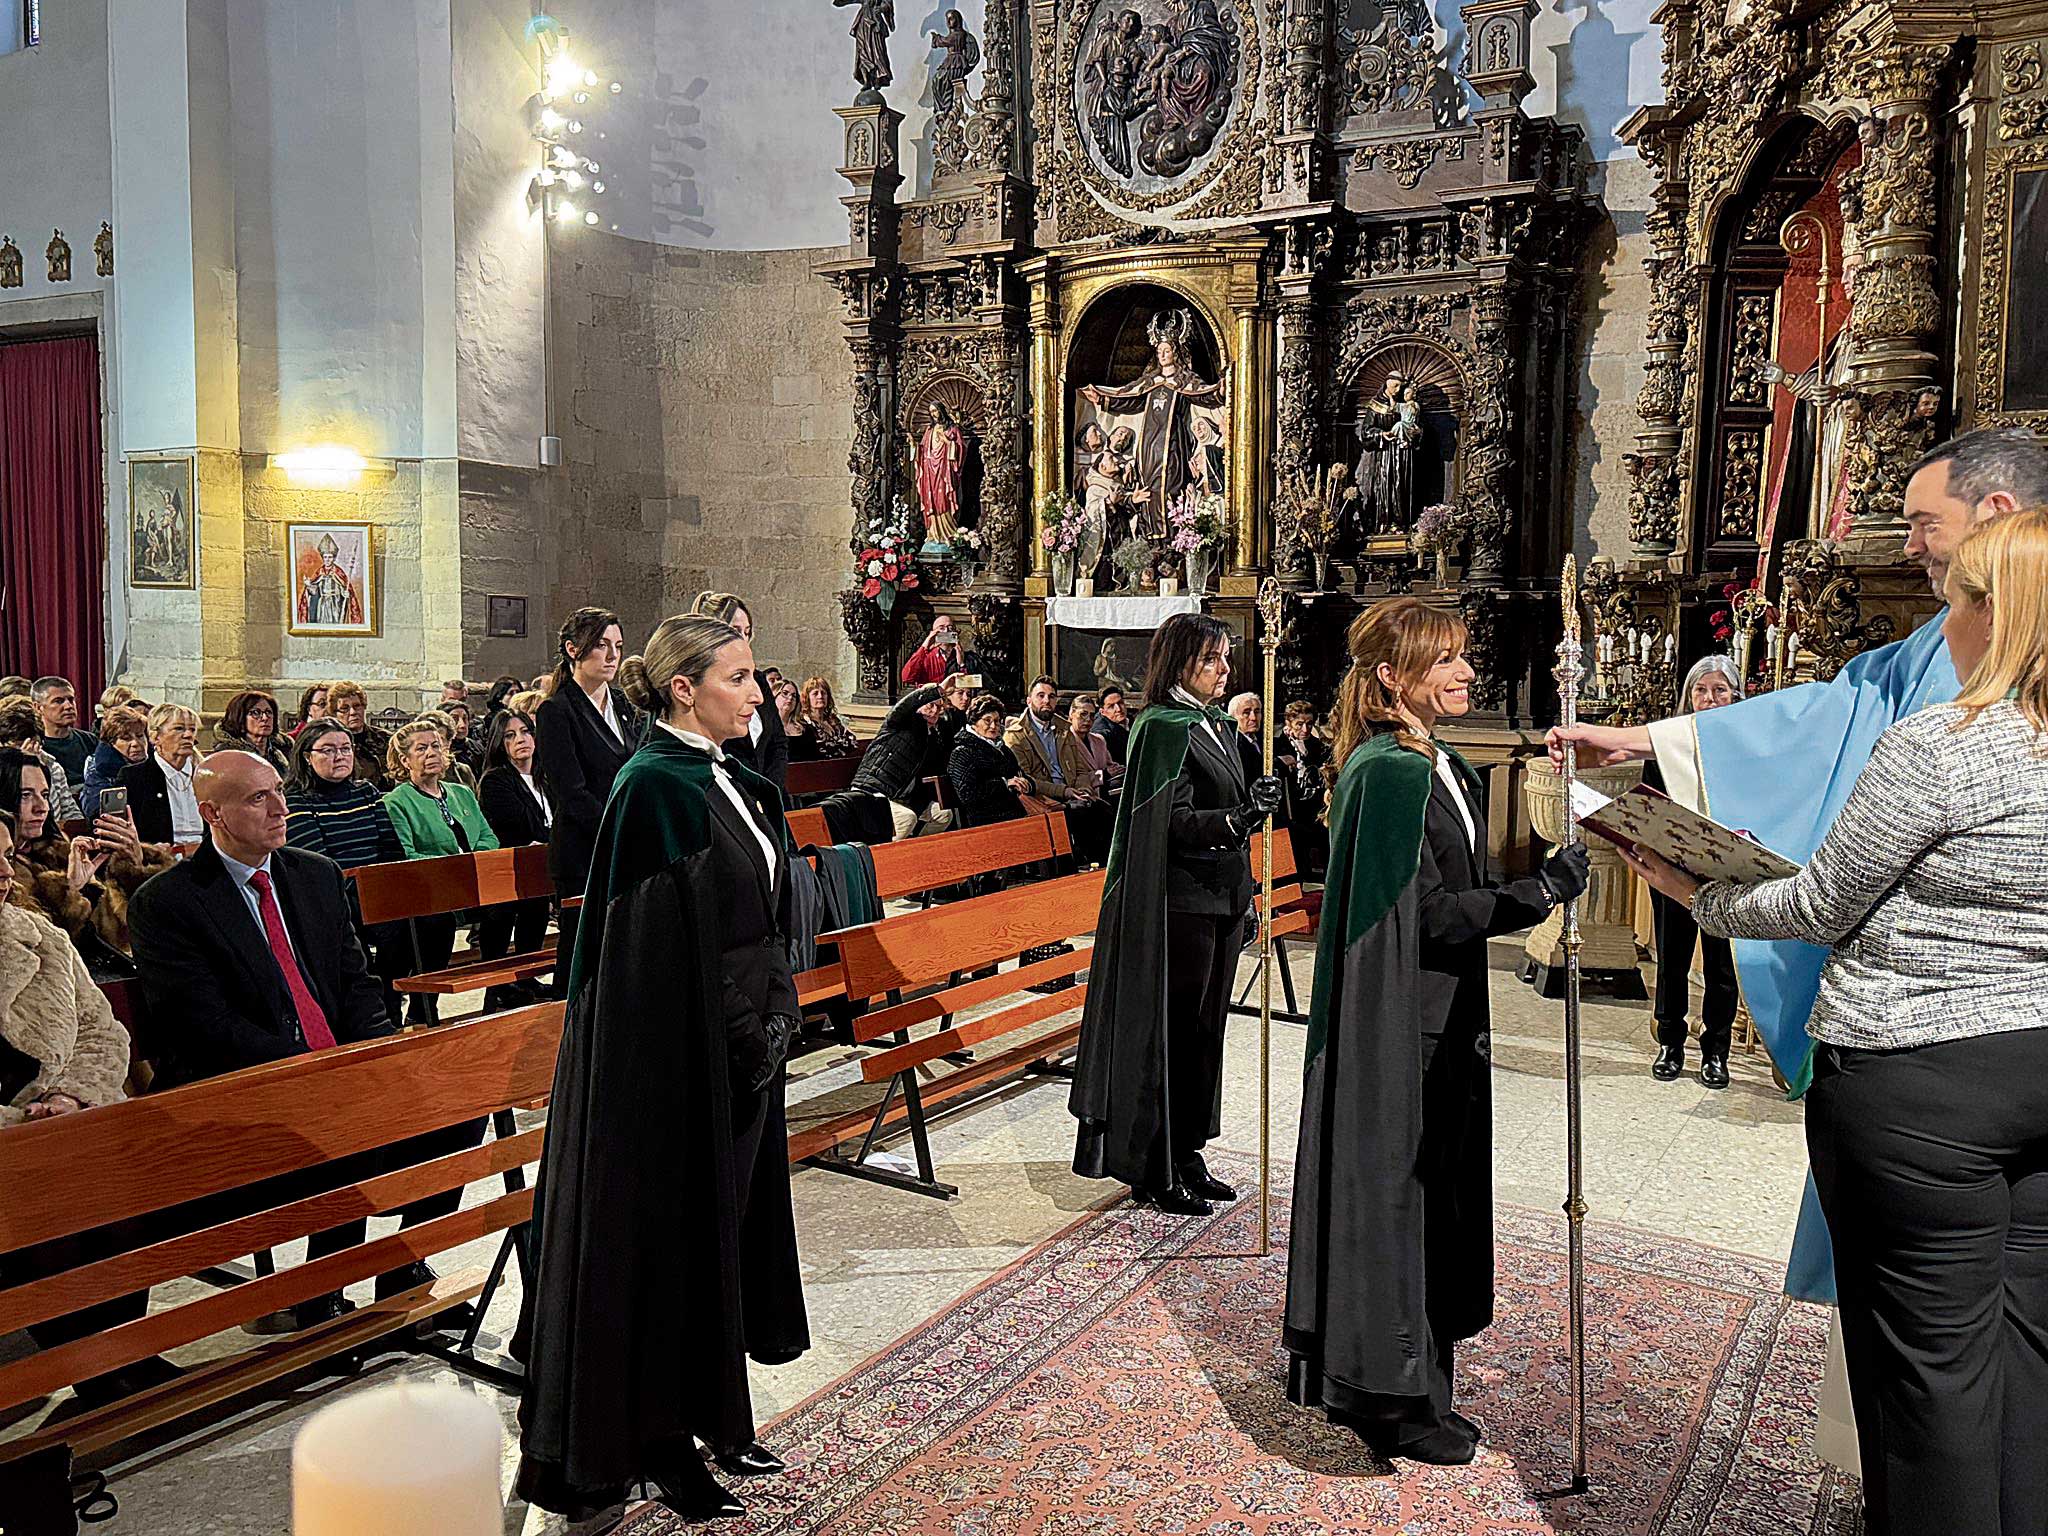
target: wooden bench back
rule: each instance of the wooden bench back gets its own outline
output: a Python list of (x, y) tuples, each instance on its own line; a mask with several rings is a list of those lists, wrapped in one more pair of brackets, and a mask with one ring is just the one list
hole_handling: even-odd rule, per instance
[(1004, 822), (934, 834), (872, 847), (879, 897), (888, 900), (956, 884), (973, 875), (1002, 871), (1071, 853), (1071, 841), (1064, 813), (1035, 815)]
[[(388, 1171), (267, 1209), (249, 1186), (544, 1098), (551, 1086), (563, 1007), (553, 1003), (256, 1067), (159, 1094), (14, 1128), (0, 1138), (0, 1188), (36, 1195), (0, 1201), (0, 1255), (117, 1222), (156, 1217), (192, 1201), (224, 1196), (208, 1209), (163, 1217), (160, 1234), (78, 1268), (0, 1289), (0, 1334), (483, 1179), (538, 1159), (541, 1130), (408, 1166), (381, 1165)], [(449, 1216), (221, 1291), (0, 1367), (0, 1411), (63, 1386), (202, 1338), (528, 1220), (532, 1193), (504, 1193)]]
[(824, 809), (815, 807), (785, 811), (785, 819), (792, 837), (799, 848), (810, 846), (825, 846), (834, 842)]
[(847, 995), (861, 1001), (914, 989), (1017, 956), (1027, 949), (1070, 939), (1093, 930), (1100, 906), (1104, 876), (1099, 870), (1028, 885), (847, 930), (837, 935)]
[(791, 797), (827, 795), (849, 788), (866, 750), (864, 743), (858, 753), (845, 757), (792, 762), (787, 765), (784, 789)]
[(554, 890), (547, 866), (547, 847), (541, 843), (518, 847), (361, 866), (347, 872), (354, 878), (364, 923), (372, 924), (461, 911), (477, 907), (551, 896)]

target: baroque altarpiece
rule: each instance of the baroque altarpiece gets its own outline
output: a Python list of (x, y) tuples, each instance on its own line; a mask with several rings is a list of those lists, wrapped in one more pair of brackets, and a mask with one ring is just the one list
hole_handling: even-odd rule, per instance
[(841, 110), (849, 238), (845, 256), (822, 269), (844, 297), (854, 376), (852, 550), (915, 550), (916, 589), (874, 579), (903, 567), (865, 559), (842, 601), (865, 700), (894, 696), (902, 662), (938, 613), (953, 615), (989, 686), (1014, 706), (1039, 671), (1072, 688), (1138, 682), (1152, 615), (1196, 599), (1240, 636), (1236, 675), (1255, 680), (1262, 644), (1254, 597), (1269, 576), (1287, 592), (1277, 654), (1283, 696), (1327, 704), (1345, 664), (1344, 629), (1365, 605), (1411, 590), (1463, 614), (1472, 632), (1479, 722), (1505, 740), (1549, 715), (1557, 575), (1571, 525), (1568, 466), (1582, 254), (1599, 218), (1580, 130), (1525, 111), (1533, 0), (1470, 0), (1456, 49), (1424, 0), (988, 0), (978, 34), (961, 18), (892, 45), (930, 51), (929, 125), (912, 145), (880, 88), (891, 83), (890, 0), (843, 0), (853, 14), (858, 98)]
[(1639, 111), (1623, 129), (1657, 175), (1646, 259), (1653, 295), (1631, 481), (1629, 558), (1594, 569), (1593, 603), (1607, 627), (1642, 637), (1642, 683), (1613, 700), (1617, 720), (1654, 718), (1676, 705), (1665, 653), (1689, 656), (1731, 641), (1758, 684), (1833, 675), (1856, 654), (1902, 636), (1938, 606), (1920, 571), (1902, 558), (1904, 487), (1914, 461), (1942, 436), (1980, 426), (2048, 427), (2048, 306), (2029, 290), (2048, 266), (2048, 5), (1958, 6), (1909, 0), (1845, 0), (1818, 6), (1782, 0), (1667, 0), (1654, 15), (1663, 28), (1665, 103)]

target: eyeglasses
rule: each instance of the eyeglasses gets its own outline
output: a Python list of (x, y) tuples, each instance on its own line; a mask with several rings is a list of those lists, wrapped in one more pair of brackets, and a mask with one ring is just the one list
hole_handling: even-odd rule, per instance
[(354, 753), (353, 745), (338, 745), (336, 746), (321, 746), (310, 749), (308, 756), (328, 758), (352, 757)]

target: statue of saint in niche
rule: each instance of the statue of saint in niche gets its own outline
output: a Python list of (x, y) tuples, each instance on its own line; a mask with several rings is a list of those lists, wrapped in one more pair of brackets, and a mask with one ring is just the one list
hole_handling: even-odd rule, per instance
[(967, 457), (967, 439), (944, 404), (935, 400), (928, 405), (926, 424), (912, 435), (918, 500), (923, 519), (926, 548), (950, 549), (958, 533)]
[(1763, 540), (1767, 549), (1776, 538), (1843, 538), (1850, 524), (1845, 469), (1851, 419), (1858, 407), (1849, 389), (1850, 325), (1857, 276), (1862, 263), (1860, 251), (1845, 248), (1839, 278), (1840, 311), (1829, 316), (1827, 336), (1816, 361), (1795, 371), (1772, 361), (1759, 371), (1764, 383), (1781, 385), (1793, 399), (1791, 428), (1777, 492), (1767, 513)]
[(1125, 495), (1132, 508), (1131, 533), (1151, 540), (1165, 537), (1168, 512), (1189, 492), (1201, 493), (1196, 466), (1210, 462), (1206, 445), (1196, 436), (1196, 412), (1224, 407), (1229, 399), (1225, 380), (1205, 382), (1196, 377), (1188, 360), (1194, 317), (1187, 308), (1153, 315), (1146, 334), (1154, 350), (1154, 365), (1130, 385), (1115, 388), (1093, 384), (1082, 387), (1081, 396), (1098, 411), (1111, 415), (1138, 417), (1131, 486)]
[(835, 7), (858, 5), (858, 10), (850, 33), (855, 43), (854, 79), (863, 89), (855, 104), (879, 103), (881, 89), (893, 82), (893, 77), (888, 54), (888, 43), (894, 27), (894, 0), (832, 0)]
[(1082, 65), (1078, 106), (1099, 162), (1119, 178), (1149, 177), (1167, 181), (1180, 176), (1212, 148), (1229, 115), (1238, 67), (1239, 38), (1222, 0), (1138, 0), (1128, 8), (1102, 7), (1081, 52)]
[(1425, 436), (1417, 390), (1402, 373), (1390, 373), (1380, 393), (1367, 403), (1362, 450), (1355, 477), (1359, 495), (1358, 514), (1363, 532), (1371, 536), (1407, 532), (1418, 514), (1416, 490), (1416, 456)]
[(931, 68), (930, 89), (934, 113), (946, 114), (965, 104), (965, 80), (980, 61), (981, 51), (978, 41), (965, 27), (962, 13), (955, 8), (945, 13), (945, 33), (929, 33), (931, 49), (943, 52), (944, 57)]

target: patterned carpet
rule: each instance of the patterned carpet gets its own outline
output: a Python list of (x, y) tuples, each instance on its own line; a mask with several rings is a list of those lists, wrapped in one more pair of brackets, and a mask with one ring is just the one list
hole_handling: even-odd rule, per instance
[[(1827, 1338), (1825, 1312), (1781, 1296), (1777, 1266), (1640, 1232), (1589, 1226), (1589, 1497), (1542, 1501), (1568, 1475), (1562, 1219), (1513, 1210), (1500, 1212), (1497, 1322), (1459, 1353), (1459, 1402), (1488, 1432), (1476, 1463), (1454, 1470), (1378, 1462), (1353, 1436), (1286, 1402), (1281, 1387), (1286, 1203), (1277, 1201), (1275, 1256), (1256, 1260), (1257, 1202), (1249, 1198), (1207, 1220), (1189, 1221), (1124, 1207), (1091, 1214), (763, 1432), (790, 1472), (743, 1485), (749, 1516), (716, 1528), (740, 1536), (1147, 1536), (1320, 1536), (1324, 1533), (1577, 1533), (1606, 1536), (1852, 1536), (1862, 1530), (1857, 1485), (1816, 1460), (1811, 1437)], [(685, 1527), (651, 1505), (621, 1528), (632, 1536), (659, 1536)]]

